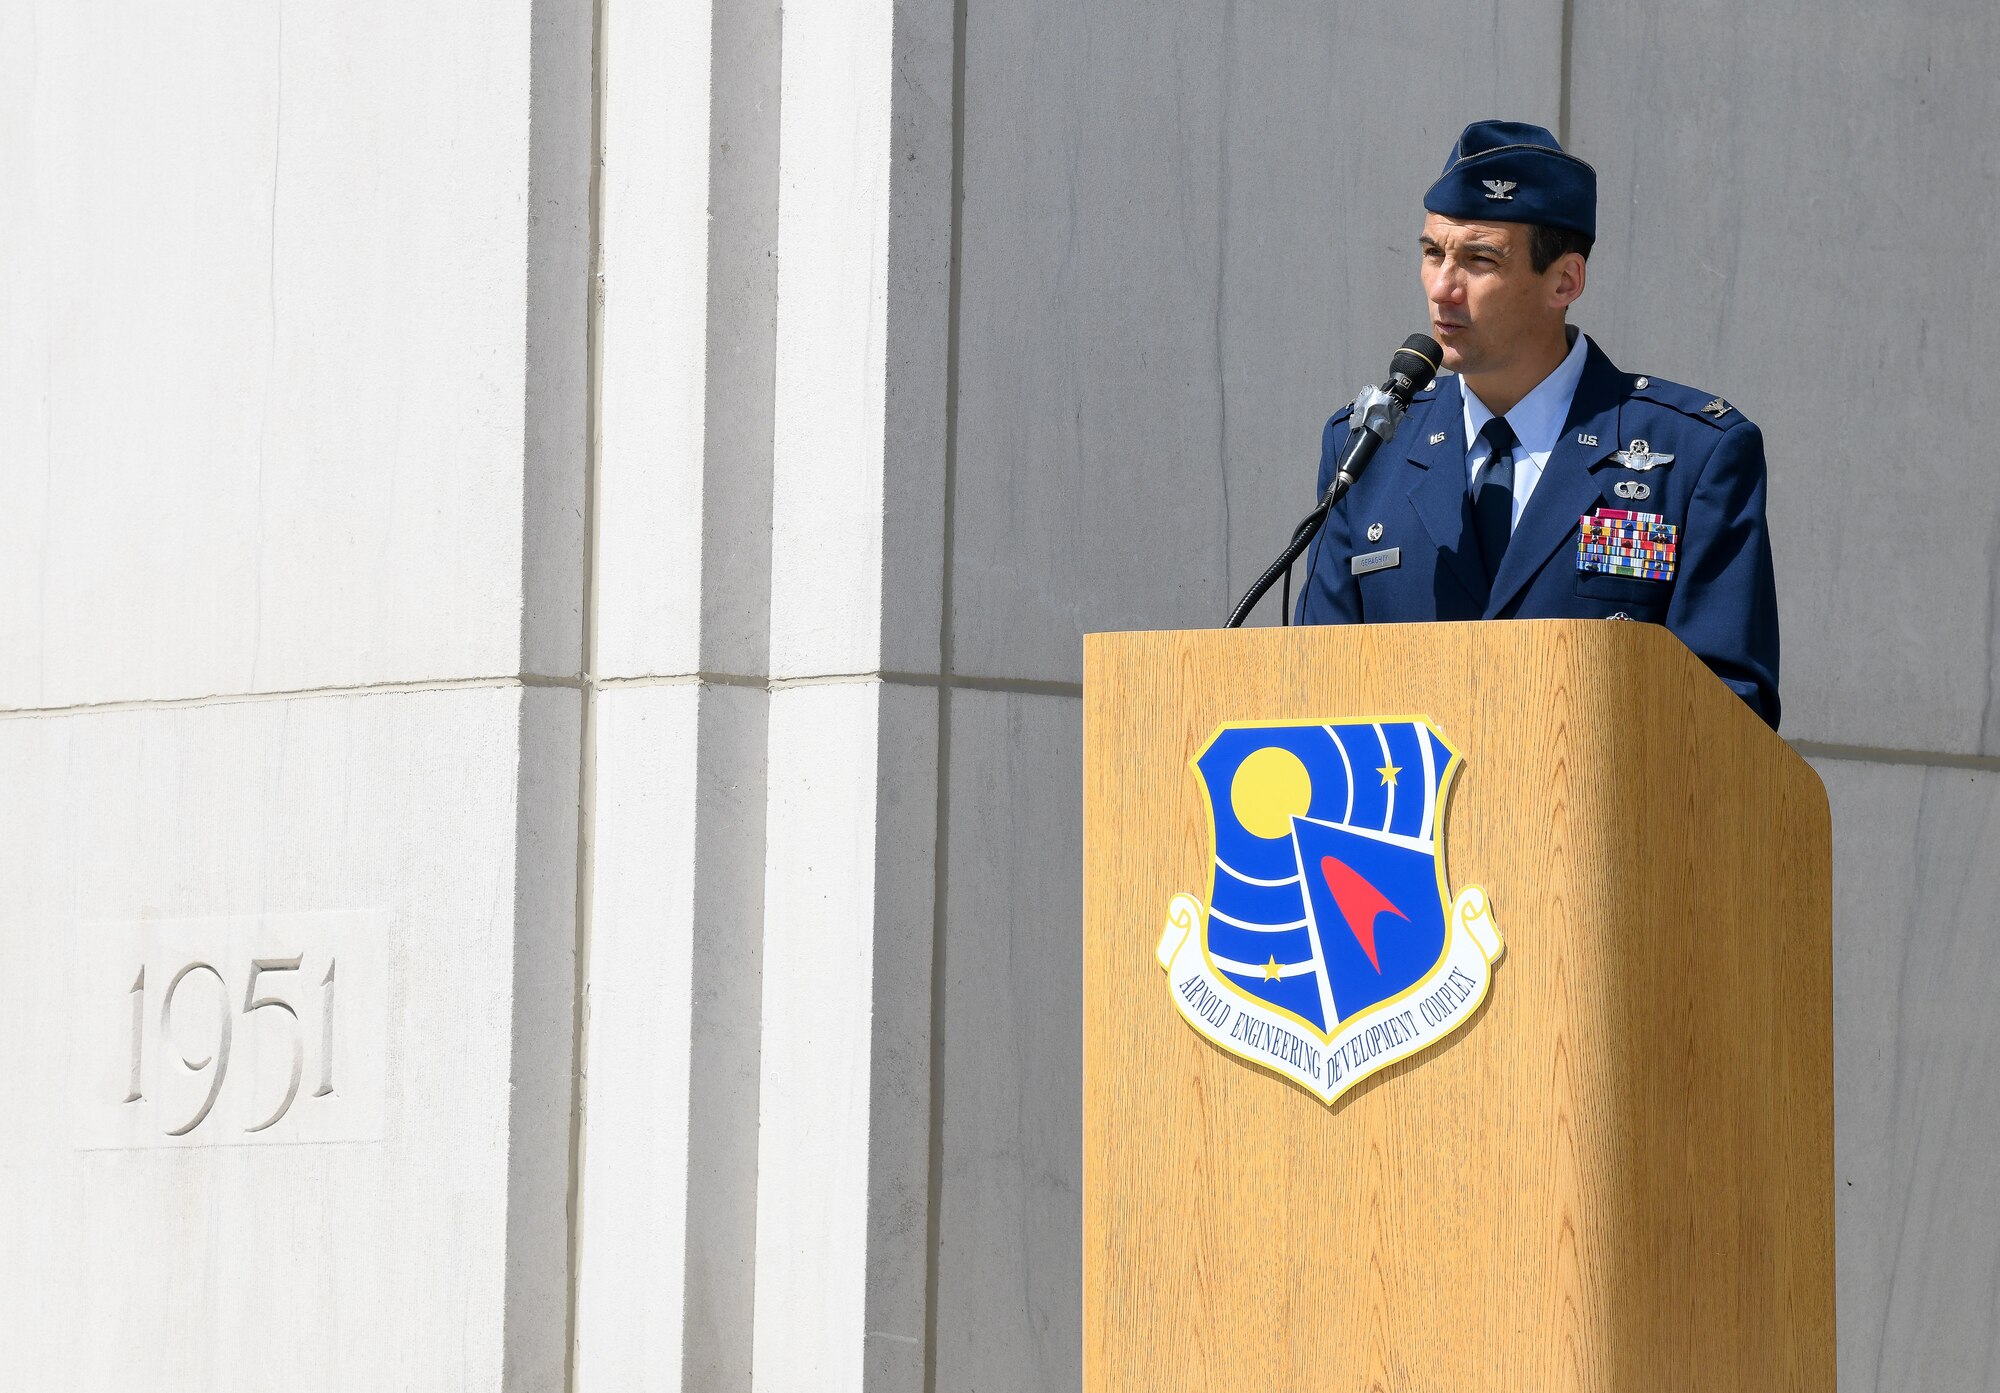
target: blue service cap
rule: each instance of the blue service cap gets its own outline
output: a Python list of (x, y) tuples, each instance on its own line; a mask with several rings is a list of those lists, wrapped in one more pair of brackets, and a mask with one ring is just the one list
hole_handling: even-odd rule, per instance
[(1545, 128), (1527, 123), (1491, 120), (1467, 125), (1449, 155), (1442, 174), (1426, 193), (1423, 206), (1428, 211), (1461, 220), (1520, 222), (1573, 230), (1595, 240), (1596, 172), (1591, 165), (1563, 150), (1554, 135)]

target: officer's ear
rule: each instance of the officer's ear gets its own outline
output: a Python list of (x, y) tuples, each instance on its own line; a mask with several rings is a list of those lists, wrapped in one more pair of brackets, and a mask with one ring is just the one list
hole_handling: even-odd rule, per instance
[(1583, 295), (1587, 280), (1587, 260), (1581, 253), (1571, 251), (1562, 254), (1549, 269), (1551, 303), (1553, 308), (1565, 309)]

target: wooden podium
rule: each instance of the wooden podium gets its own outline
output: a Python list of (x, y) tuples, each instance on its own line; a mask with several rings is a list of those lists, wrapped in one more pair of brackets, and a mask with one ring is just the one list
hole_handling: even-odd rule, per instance
[[(1831, 1393), (1835, 1385), (1829, 813), (1815, 773), (1664, 629), (1638, 622), (1527, 622), (1103, 634), (1085, 640), (1084, 1390), (1088, 1393), (1570, 1393)], [(1465, 758), (1443, 814), (1449, 886), (1483, 885), (1505, 946), (1478, 1014), (1439, 1045), (1375, 1073), (1333, 1104), (1222, 1051), (1177, 1015), (1156, 949), (1175, 892), (1208, 896), (1213, 854), (1205, 802), (1189, 761), (1222, 722), (1372, 720), (1426, 716)]]

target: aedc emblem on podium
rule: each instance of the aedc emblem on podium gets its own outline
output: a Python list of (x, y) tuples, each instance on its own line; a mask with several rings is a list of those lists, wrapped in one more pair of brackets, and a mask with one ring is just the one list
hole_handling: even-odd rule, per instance
[(1446, 880), (1443, 833), (1446, 797), (1461, 756), (1426, 720), (1404, 719), (1321, 723), (1227, 723), (1191, 760), (1209, 812), (1213, 861), (1208, 905), (1189, 893), (1174, 895), (1157, 952), (1180, 1014), (1218, 1047), (1292, 1080), (1330, 1104), (1371, 1073), (1433, 1045), (1469, 1020), (1486, 995), (1502, 945), (1484, 891), (1467, 885), (1453, 898)]

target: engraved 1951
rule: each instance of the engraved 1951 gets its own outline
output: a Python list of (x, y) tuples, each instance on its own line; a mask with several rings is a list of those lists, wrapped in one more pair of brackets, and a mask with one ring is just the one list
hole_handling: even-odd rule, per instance
[[(152, 1120), (166, 1137), (183, 1137), (209, 1124), (225, 1088), (252, 1090), (251, 1096), (230, 1111), (243, 1132), (255, 1134), (276, 1127), (293, 1111), (307, 1077), (315, 1081), (309, 1100), (329, 1099), (337, 1090), (339, 1033), (337, 1005), (338, 958), (329, 954), (316, 961), (301, 953), (283, 957), (253, 957), (238, 962), (198, 959), (181, 964), (164, 984), (149, 984), (147, 964), (139, 966), (130, 986), (130, 1052), (125, 1105), (153, 1108)], [(257, 1034), (259, 1067), (232, 1083), (231, 1064), (239, 1026)], [(155, 1092), (177, 1096), (148, 1099), (148, 1080), (162, 1077), (148, 1068), (150, 1049), (172, 1062), (167, 1077), (196, 1080), (197, 1089), (155, 1087)], [(317, 1031), (309, 1030), (310, 1016), (317, 1016)]]

